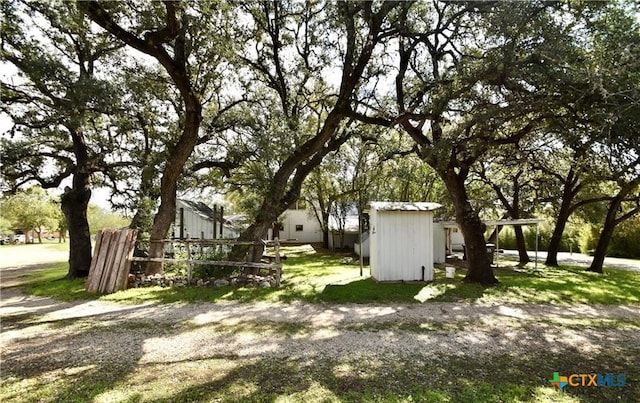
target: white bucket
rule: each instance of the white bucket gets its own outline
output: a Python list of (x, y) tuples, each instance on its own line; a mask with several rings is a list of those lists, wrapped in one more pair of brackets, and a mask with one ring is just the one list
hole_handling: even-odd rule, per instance
[(446, 278), (454, 278), (455, 276), (455, 267), (445, 267), (446, 274)]

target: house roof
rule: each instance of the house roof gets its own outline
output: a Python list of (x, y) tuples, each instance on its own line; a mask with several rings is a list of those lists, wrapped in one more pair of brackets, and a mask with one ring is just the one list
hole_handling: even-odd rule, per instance
[(382, 211), (432, 211), (442, 207), (439, 203), (425, 202), (372, 202), (368, 205), (370, 209)]
[(220, 211), (216, 211), (214, 215), (214, 210), (209, 207), (205, 204), (201, 202), (192, 201), (183, 199), (178, 199), (178, 201), (182, 203), (186, 206), (190, 208), (196, 213), (208, 219), (213, 220), (217, 216), (219, 220), (220, 215)]

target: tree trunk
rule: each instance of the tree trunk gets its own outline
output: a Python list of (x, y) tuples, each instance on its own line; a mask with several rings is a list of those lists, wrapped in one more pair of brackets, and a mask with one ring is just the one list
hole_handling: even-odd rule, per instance
[[(489, 236), (487, 240), (488, 243), (498, 244), (497, 240), (499, 236), (499, 234), (502, 230), (504, 227), (503, 225), (499, 225), (494, 228), (494, 229)], [(509, 217), (509, 214), (504, 214), (501, 219), (505, 219)]]
[[(265, 199), (258, 214), (253, 222), (247, 229), (243, 231), (238, 240), (246, 242), (253, 242), (260, 243), (267, 233), (270, 223), (276, 222), (279, 216), (285, 211), (288, 206), (282, 206), (271, 200)], [(260, 262), (264, 253), (264, 247), (260, 244), (251, 247), (242, 245), (235, 245), (230, 254), (230, 260), (237, 261)], [(257, 274), (258, 268), (246, 268), (247, 274)]]
[(71, 120), (73, 123), (67, 126), (73, 142), (74, 154), (76, 158), (76, 166), (72, 182), (72, 188), (66, 188), (61, 198), (61, 207), (66, 219), (66, 224), (69, 234), (69, 248), (70, 252), (68, 278), (88, 277), (92, 256), (91, 238), (87, 215), (87, 209), (91, 197), (89, 161), (89, 156), (83, 133), (82, 127), (77, 124), (83, 120), (83, 115), (73, 116)]
[(487, 253), (486, 244), (484, 236), (485, 227), (471, 205), (464, 184), (464, 176), (457, 174), (451, 169), (445, 171), (441, 174), (455, 207), (456, 221), (461, 230), (465, 241), (468, 269), (467, 274), (464, 279), (465, 282), (478, 283), (485, 285), (494, 285), (499, 283), (494, 274)]
[(598, 242), (591, 265), (586, 270), (590, 272), (603, 273), (603, 266), (604, 260), (606, 256), (608, 247), (610, 240), (615, 228), (615, 224), (609, 222), (608, 218), (603, 228), (600, 235)]
[(329, 232), (330, 234), (329, 225), (329, 216), (330, 218), (329, 212), (324, 210), (322, 211), (321, 212), (322, 218), (323, 240), (323, 247), (327, 249), (329, 248)]
[(519, 257), (519, 263), (529, 263), (530, 261), (529, 255), (528, 255), (524, 236), (522, 226), (518, 225), (514, 226), (514, 230)]
[(592, 262), (587, 271), (599, 273), (603, 273), (603, 264), (606, 256), (609, 243), (614, 232), (615, 227), (617, 223), (616, 216), (617, 212), (620, 207), (624, 196), (619, 195), (613, 199), (609, 205), (603, 228), (600, 234)]
[[(268, 226), (263, 222), (258, 223), (254, 223), (243, 233), (239, 239), (240, 241), (249, 242), (254, 242), (258, 243), (257, 245), (235, 248), (232, 252), (233, 260), (252, 262), (260, 262), (264, 253), (264, 247), (261, 243), (268, 230)], [(250, 268), (246, 270), (248, 274), (258, 274), (258, 268)]]
[(328, 249), (329, 249), (329, 232), (328, 228), (327, 228), (323, 230), (323, 248)]
[[(80, 174), (76, 173), (74, 177), (74, 189), (67, 188), (61, 198), (61, 207), (66, 219), (69, 233), (70, 247), (68, 278), (76, 278), (88, 276), (90, 266), (92, 257), (90, 232), (87, 217), (87, 208), (91, 195), (91, 191), (88, 185), (88, 174)], [(76, 182), (85, 182), (86, 186), (79, 188), (75, 186)], [(77, 176), (82, 176), (86, 177), (84, 181)]]
[(560, 246), (563, 233), (571, 213), (571, 206), (573, 199), (577, 192), (572, 189), (572, 176), (571, 174), (565, 184), (565, 189), (563, 192), (561, 205), (558, 213), (555, 227), (547, 248), (547, 257), (545, 263), (548, 266), (552, 266), (557, 267), (558, 265), (557, 256)]
[[(199, 129), (202, 118), (202, 106), (199, 94), (195, 90), (187, 66), (187, 59), (184, 51), (185, 39), (187, 28), (178, 22), (177, 8), (173, 2), (165, 2), (166, 14), (166, 26), (159, 31), (167, 34), (162, 43), (155, 42), (149, 35), (145, 35), (143, 39), (136, 37), (118, 25), (101, 5), (96, 2), (85, 2), (81, 8), (93, 21), (130, 46), (155, 58), (166, 70), (179, 92), (185, 107), (184, 124), (182, 133), (176, 144), (171, 148), (167, 158), (167, 163), (162, 175), (159, 208), (154, 220), (151, 232), (151, 243), (149, 252), (150, 258), (162, 258), (164, 253), (164, 245), (162, 241), (166, 236), (171, 225), (175, 218), (177, 190), (177, 181), (187, 160), (191, 154), (197, 142)], [(162, 273), (163, 269), (162, 263), (156, 262), (148, 262), (146, 274)], [(167, 52), (168, 41), (173, 41), (173, 55)], [(182, 24), (187, 20), (182, 19)]]
[[(164, 254), (164, 244), (162, 240), (166, 237), (171, 225), (175, 221), (177, 192), (177, 182), (184, 166), (196, 145), (201, 118), (201, 106), (196, 96), (192, 95), (194, 99), (189, 102), (185, 102), (187, 106), (184, 130), (179, 140), (168, 156), (168, 160), (162, 176), (161, 184), (160, 205), (154, 219), (150, 237), (151, 241), (149, 252), (150, 258), (162, 258)], [(163, 272), (163, 265), (159, 262), (149, 262), (146, 271), (147, 275)]]
[[(526, 244), (523, 232), (521, 226), (515, 225), (514, 230), (516, 240), (516, 244), (519, 255), (519, 263), (526, 263), (531, 262), (527, 252)], [(495, 244), (499, 246), (497, 239), (499, 236), (499, 234), (504, 226), (498, 225), (488, 238), (488, 242)]]

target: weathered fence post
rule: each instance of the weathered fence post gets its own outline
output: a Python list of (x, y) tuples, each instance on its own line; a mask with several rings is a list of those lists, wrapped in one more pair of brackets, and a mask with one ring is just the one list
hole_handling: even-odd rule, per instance
[(187, 259), (188, 277), (187, 275), (188, 283), (190, 284), (192, 280), (192, 267), (193, 267), (191, 250), (190, 246), (190, 242), (189, 240), (185, 241), (185, 242), (187, 250)]
[(275, 244), (274, 251), (275, 255), (276, 271), (276, 277), (275, 281), (276, 283), (276, 287), (280, 287), (281, 271), (281, 267), (282, 267), (280, 258), (279, 249), (279, 238), (276, 237), (274, 240)]

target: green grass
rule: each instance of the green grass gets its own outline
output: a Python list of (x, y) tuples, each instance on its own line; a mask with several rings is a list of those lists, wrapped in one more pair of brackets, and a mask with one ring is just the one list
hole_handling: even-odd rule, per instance
[(25, 276), (25, 282), (21, 287), (27, 293), (32, 295), (50, 297), (64, 301), (73, 301), (87, 299), (94, 299), (95, 295), (85, 291), (85, 279), (67, 279), (66, 276), (68, 269), (68, 263), (59, 263), (51, 265), (48, 269), (37, 270)]
[(460, 282), (465, 273), (458, 271), (455, 279), (447, 279), (441, 274), (441, 280), (423, 292), (428, 300), (444, 302), (467, 301), (507, 303), (566, 303), (615, 304), (640, 304), (640, 273), (607, 268), (604, 274), (586, 272), (584, 267), (571, 266), (549, 267), (538, 264), (538, 270), (533, 270), (533, 263), (523, 266), (515, 264), (494, 269), (496, 276), (500, 281), (500, 285), (493, 287), (485, 287), (475, 284), (468, 284)]
[(220, 288), (203, 287), (169, 288), (156, 287), (131, 289), (104, 296), (96, 296), (84, 292), (84, 281), (64, 279), (66, 264), (56, 264), (47, 270), (31, 274), (26, 280), (25, 290), (30, 294), (68, 300), (99, 298), (103, 300), (129, 303), (150, 302), (170, 303), (175, 302), (259, 301), (282, 302), (286, 303), (296, 301), (315, 303), (412, 303), (464, 301), (494, 303), (545, 303), (640, 304), (640, 273), (611, 269), (606, 269), (604, 274), (588, 273), (581, 267), (564, 266), (556, 268), (539, 265), (536, 271), (532, 263), (522, 266), (515, 264), (494, 269), (501, 285), (492, 287), (463, 283), (464, 270), (457, 270), (455, 279), (446, 279), (442, 268), (436, 268), (434, 282), (429, 284), (421, 283), (377, 283), (368, 276), (368, 267), (365, 267), (365, 276), (360, 276), (359, 265), (346, 256), (319, 252), (308, 246), (282, 248), (288, 257), (284, 265), (282, 286), (277, 289), (224, 287)]

